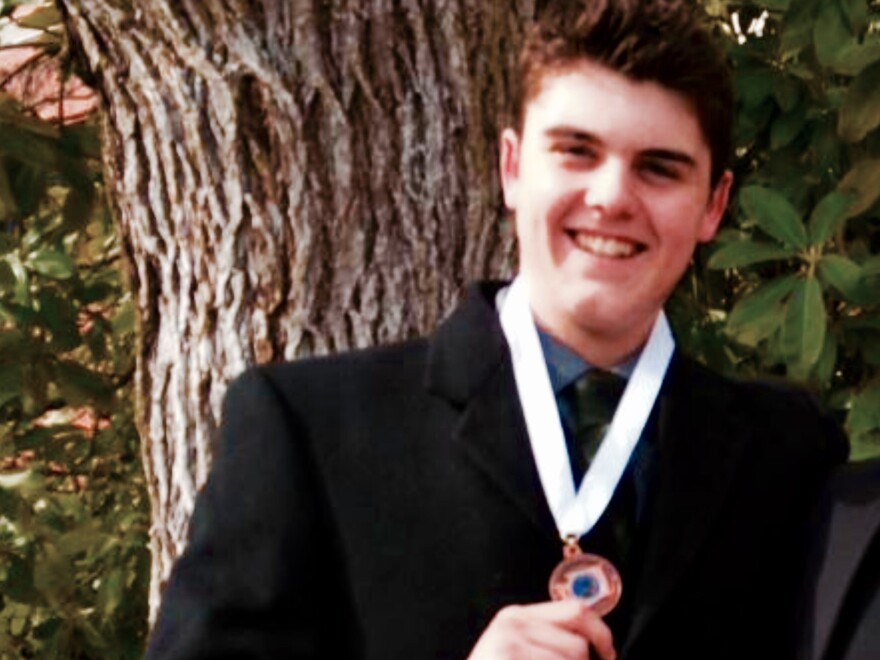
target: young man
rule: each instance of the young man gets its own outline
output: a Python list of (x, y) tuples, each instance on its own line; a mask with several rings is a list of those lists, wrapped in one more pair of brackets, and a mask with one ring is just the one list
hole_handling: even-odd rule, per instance
[[(725, 166), (730, 147), (732, 84), (723, 59), (686, 0), (597, 0), (557, 2), (530, 32), (523, 54), (517, 125), (502, 134), (501, 171), (506, 203), (515, 215), (521, 271), (512, 285), (479, 284), (432, 338), (399, 346), (252, 370), (230, 387), (216, 466), (194, 512), (190, 545), (170, 579), (148, 657), (449, 658), (782, 658), (791, 655), (800, 541), (811, 499), (840, 447), (837, 431), (805, 395), (777, 387), (733, 383), (706, 371), (676, 352), (661, 309), (699, 243), (712, 239), (725, 210), (732, 179)], [(606, 369), (629, 379), (607, 432), (581, 455), (584, 420), (601, 407), (569, 394)]]

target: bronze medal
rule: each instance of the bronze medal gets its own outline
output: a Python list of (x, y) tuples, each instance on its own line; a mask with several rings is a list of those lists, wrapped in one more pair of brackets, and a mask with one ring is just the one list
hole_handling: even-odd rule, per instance
[(600, 616), (605, 616), (618, 604), (622, 593), (622, 581), (619, 573), (612, 563), (600, 556), (582, 552), (575, 536), (568, 536), (565, 540), (563, 559), (556, 567), (550, 577), (549, 584), (549, 592), (552, 600), (578, 599), (584, 601)]

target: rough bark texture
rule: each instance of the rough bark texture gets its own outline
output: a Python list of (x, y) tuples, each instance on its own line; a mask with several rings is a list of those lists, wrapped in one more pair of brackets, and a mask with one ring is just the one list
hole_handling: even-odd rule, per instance
[(525, 19), (533, 14), (535, 0), (217, 0), (60, 0), (73, 40), (105, 101), (105, 170), (111, 201), (127, 246), (141, 326), (137, 376), (138, 418), (153, 511), (151, 611), (155, 611), (162, 583), (175, 556), (181, 551), (194, 498), (210, 466), (210, 446), (227, 383), (248, 365), (387, 342), (429, 331), (454, 303), (467, 279), (507, 272), (514, 244), (503, 217), (496, 173), (496, 126)]

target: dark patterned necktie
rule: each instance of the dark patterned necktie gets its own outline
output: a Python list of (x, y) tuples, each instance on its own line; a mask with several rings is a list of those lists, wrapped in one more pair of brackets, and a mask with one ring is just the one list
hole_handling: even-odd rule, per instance
[(583, 376), (564, 388), (560, 393), (561, 411), (569, 432), (566, 434), (573, 477), (576, 489), (596, 453), (607, 431), (619, 401), (626, 386), (626, 380), (615, 374), (597, 369), (590, 369)]

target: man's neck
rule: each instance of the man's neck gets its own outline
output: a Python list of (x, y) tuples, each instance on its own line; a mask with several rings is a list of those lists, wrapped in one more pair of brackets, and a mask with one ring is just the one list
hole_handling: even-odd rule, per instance
[[(586, 372), (595, 367), (569, 348), (539, 329), (539, 338), (553, 391), (557, 394), (569, 385), (582, 377)], [(609, 371), (625, 379), (629, 379), (636, 365), (640, 352), (637, 353), (627, 361), (613, 366)]]
[(568, 330), (564, 328), (547, 328), (536, 318), (536, 324), (540, 330), (575, 353), (590, 365), (601, 369), (610, 370), (635, 359), (646, 343), (653, 327), (653, 323), (637, 332), (629, 332), (624, 335), (613, 335), (594, 332), (590, 332), (582, 328)]

